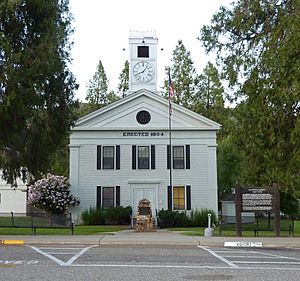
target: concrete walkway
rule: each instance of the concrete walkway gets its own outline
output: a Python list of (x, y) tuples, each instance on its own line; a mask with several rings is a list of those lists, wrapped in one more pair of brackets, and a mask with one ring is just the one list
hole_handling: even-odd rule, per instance
[(300, 238), (284, 237), (280, 238), (268, 237), (215, 237), (193, 236), (186, 236), (176, 232), (162, 229), (155, 232), (149, 232), (139, 233), (132, 230), (125, 230), (111, 234), (99, 235), (51, 235), (52, 236), (42, 235), (31, 236), (29, 235), (10, 235), (8, 236), (0, 235), (0, 240), (23, 240), (25, 245), (45, 245), (49, 244), (56, 245), (75, 245), (73, 244), (82, 245), (119, 245), (123, 244), (128, 245), (160, 245), (195, 246), (199, 245), (204, 246), (215, 246), (217, 247), (224, 246), (224, 242), (261, 242), (264, 247), (287, 247), (300, 248)]

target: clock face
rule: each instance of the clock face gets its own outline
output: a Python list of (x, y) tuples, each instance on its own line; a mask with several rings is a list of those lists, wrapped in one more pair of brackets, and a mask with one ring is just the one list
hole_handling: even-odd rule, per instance
[(141, 110), (143, 111), (139, 111), (136, 116), (136, 118), (137, 122), (144, 125), (145, 124), (149, 123), (151, 119), (150, 113), (147, 111)]
[(137, 63), (136, 63), (133, 68), (133, 75), (136, 81), (145, 82), (147, 83), (148, 82), (152, 80), (154, 76), (154, 72), (153, 68), (150, 63), (149, 63), (145, 61), (141, 61)]

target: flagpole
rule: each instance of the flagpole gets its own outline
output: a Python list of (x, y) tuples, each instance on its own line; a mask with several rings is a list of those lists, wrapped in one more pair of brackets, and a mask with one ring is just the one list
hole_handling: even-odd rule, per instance
[[(173, 90), (173, 86), (171, 81), (170, 70), (169, 68), (169, 74), (168, 72), (169, 78), (168, 92), (169, 94), (169, 138), (170, 156), (170, 163), (169, 180), (169, 184), (173, 195), (173, 187), (172, 176), (173, 161), (172, 153), (173, 155), (172, 144), (172, 97), (174, 93)], [(173, 202), (171, 208), (173, 211)]]
[[(171, 120), (172, 114), (171, 101), (169, 100), (169, 139), (170, 155), (170, 169), (169, 180), (169, 184), (171, 188), (173, 187), (172, 182), (172, 165), (173, 167), (172, 154), (172, 124)], [(170, 99), (171, 97), (168, 98)]]

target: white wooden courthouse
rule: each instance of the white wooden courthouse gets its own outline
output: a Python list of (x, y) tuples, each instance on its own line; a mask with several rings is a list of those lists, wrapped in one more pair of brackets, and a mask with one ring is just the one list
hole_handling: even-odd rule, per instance
[(206, 208), (212, 209), (217, 212), (216, 132), (221, 128), (219, 124), (191, 111), (173, 103), (173, 112), (171, 116), (171, 143), (169, 127), (169, 102), (157, 93), (157, 38), (153, 35), (141, 34), (131, 34), (129, 41), (130, 54), (129, 63), (129, 90), (127, 96), (107, 106), (89, 114), (79, 119), (72, 128), (70, 138), (70, 176), (71, 192), (80, 198), (81, 204), (72, 210), (73, 217), (80, 222), (80, 214), (91, 207), (106, 208), (116, 206), (131, 206), (135, 215), (139, 200), (145, 198), (150, 200), (153, 216), (161, 209), (188, 210)]

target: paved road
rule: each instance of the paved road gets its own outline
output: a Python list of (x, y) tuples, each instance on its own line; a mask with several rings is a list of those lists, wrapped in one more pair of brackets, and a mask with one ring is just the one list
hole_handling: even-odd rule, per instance
[(296, 281), (300, 280), (300, 249), (279, 248), (281, 249), (263, 248), (256, 249), (250, 248), (231, 248), (202, 246), (148, 245), (80, 245), (54, 245), (0, 246), (0, 280), (6, 281), (23, 280), (43, 281), (64, 280), (119, 280), (123, 281), (148, 280), (161, 280), (165, 281), (190, 280), (243, 280), (250, 281), (254, 280), (275, 281), (283, 280)]

